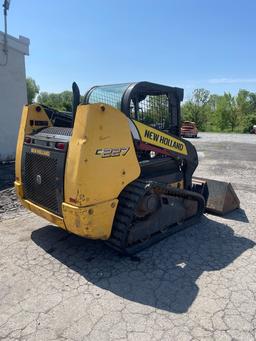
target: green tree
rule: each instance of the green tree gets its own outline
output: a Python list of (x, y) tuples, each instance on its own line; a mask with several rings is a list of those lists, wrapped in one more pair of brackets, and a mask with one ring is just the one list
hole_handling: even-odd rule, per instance
[(236, 102), (238, 111), (244, 114), (246, 114), (250, 113), (251, 108), (250, 93), (249, 91), (242, 89), (240, 89), (236, 98)]
[(234, 131), (235, 127), (239, 126), (239, 121), (238, 119), (239, 115), (236, 106), (235, 98), (229, 93), (224, 93), (224, 95), (218, 97), (216, 107), (216, 115), (218, 118), (218, 125), (221, 130), (227, 130), (231, 129), (231, 131)]
[(244, 132), (248, 132), (256, 122), (256, 93), (253, 93), (248, 91), (244, 89), (240, 89), (236, 98), (237, 112), (238, 110), (240, 129)]
[(62, 104), (62, 108), (63, 107), (65, 111), (70, 111), (71, 113), (72, 109), (72, 96), (73, 96), (71, 91), (65, 91), (60, 94)]
[(216, 111), (217, 109), (217, 103), (219, 99), (220, 96), (215, 94), (211, 94), (209, 97), (209, 100), (207, 106), (208, 106), (207, 119), (207, 125), (206, 130), (209, 131), (217, 131), (219, 130), (218, 123), (218, 119), (219, 119)]
[(209, 105), (210, 93), (208, 90), (204, 89), (200, 88), (202, 89), (194, 89), (192, 99), (184, 103), (181, 108), (183, 120), (187, 120), (195, 122), (200, 130), (205, 130), (207, 126), (207, 119), (209, 116), (210, 107)]
[(200, 107), (202, 107), (208, 103), (210, 95), (210, 91), (202, 88), (198, 89), (195, 89), (193, 92), (193, 99), (196, 105)]
[(38, 85), (36, 84), (35, 80), (30, 77), (26, 79), (27, 95), (28, 104), (30, 104), (34, 101), (37, 94), (39, 93), (40, 89)]
[(66, 91), (59, 93), (55, 93), (41, 92), (38, 96), (37, 101), (40, 103), (60, 111), (72, 111), (72, 92), (70, 91)]

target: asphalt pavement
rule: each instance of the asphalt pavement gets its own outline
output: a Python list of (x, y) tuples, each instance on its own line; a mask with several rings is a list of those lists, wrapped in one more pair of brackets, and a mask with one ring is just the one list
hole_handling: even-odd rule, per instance
[(200, 223), (164, 240), (139, 254), (135, 259), (121, 257), (102, 242), (83, 239), (52, 226), (46, 221), (17, 207), (18, 215), (5, 213), (0, 220), (0, 340), (143, 340), (256, 340), (256, 334), (256, 197), (256, 136), (252, 135), (202, 133), (198, 139), (190, 139), (199, 152), (200, 164), (195, 175), (232, 182), (241, 202), (241, 208), (224, 218), (206, 214)]

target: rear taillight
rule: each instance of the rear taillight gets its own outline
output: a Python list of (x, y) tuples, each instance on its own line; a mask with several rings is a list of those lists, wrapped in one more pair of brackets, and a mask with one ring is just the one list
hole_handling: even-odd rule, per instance
[(59, 142), (58, 141), (55, 145), (56, 150), (57, 149), (64, 150), (65, 148), (65, 143)]
[(25, 143), (30, 144), (32, 141), (31, 137), (27, 136), (26, 136), (24, 140)]

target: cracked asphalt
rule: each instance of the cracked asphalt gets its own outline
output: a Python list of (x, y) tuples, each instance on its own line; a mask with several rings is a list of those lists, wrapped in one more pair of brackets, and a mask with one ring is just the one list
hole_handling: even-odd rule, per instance
[(256, 136), (246, 135), (208, 134), (204, 132), (199, 139), (191, 140), (196, 146), (199, 152), (200, 162), (196, 175), (232, 182), (241, 202), (241, 208), (224, 218), (209, 215), (205, 215), (200, 223), (161, 242), (142, 252), (134, 259), (120, 257), (100, 241), (93, 241), (80, 238), (48, 224), (45, 220), (18, 208), (17, 214), (5, 214), (0, 223), (0, 340), (152, 340), (256, 340), (256, 334), (256, 183)]

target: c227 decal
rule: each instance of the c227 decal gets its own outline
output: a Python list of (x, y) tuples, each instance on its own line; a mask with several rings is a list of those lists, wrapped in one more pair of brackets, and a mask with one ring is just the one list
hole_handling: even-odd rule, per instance
[(97, 149), (95, 154), (103, 158), (111, 157), (124, 156), (127, 154), (130, 148), (131, 147), (123, 147), (119, 148), (109, 148)]

